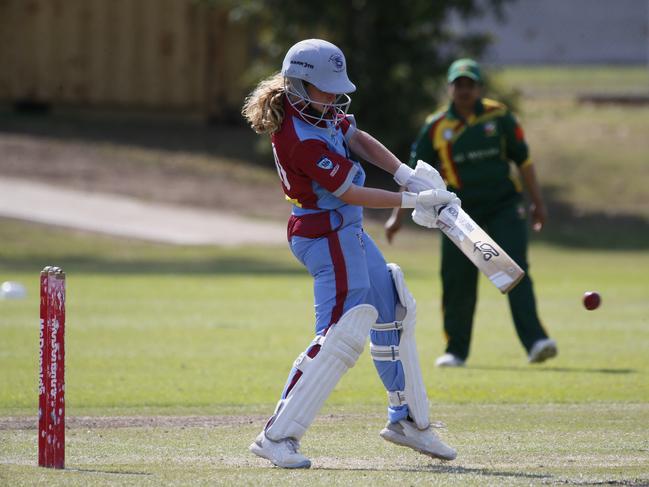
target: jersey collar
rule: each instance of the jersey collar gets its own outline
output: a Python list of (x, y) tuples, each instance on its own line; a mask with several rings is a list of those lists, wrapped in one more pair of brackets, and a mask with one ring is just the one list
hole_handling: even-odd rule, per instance
[(456, 111), (454, 103), (451, 101), (448, 108), (447, 113), (447, 119), (458, 120), (470, 124), (476, 118), (483, 114), (485, 110), (482, 98), (479, 98), (476, 102), (474, 107), (474, 111), (472, 116), (470, 116), (468, 120), (463, 119)]

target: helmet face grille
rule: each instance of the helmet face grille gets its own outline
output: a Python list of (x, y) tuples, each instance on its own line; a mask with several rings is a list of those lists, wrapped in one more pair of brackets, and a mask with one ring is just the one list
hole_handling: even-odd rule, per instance
[[(333, 123), (335, 126), (339, 125), (346, 116), (348, 110), (351, 103), (351, 98), (346, 94), (338, 94), (334, 103), (325, 104), (314, 101), (309, 96), (305, 86), (303, 80), (291, 77), (285, 77), (285, 91), (288, 100), (291, 105), (300, 115), (305, 121), (313, 125), (317, 125), (323, 122)], [(325, 108), (320, 114), (315, 110), (309, 108), (312, 103), (317, 103)]]
[(304, 99), (309, 99), (308, 93), (305, 85), (303, 80), (299, 78), (291, 77), (285, 77), (285, 92), (292, 94), (297, 95)]

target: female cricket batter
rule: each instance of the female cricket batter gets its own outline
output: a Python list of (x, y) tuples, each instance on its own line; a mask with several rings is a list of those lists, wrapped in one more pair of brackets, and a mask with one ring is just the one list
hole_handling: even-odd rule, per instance
[[(256, 133), (270, 135), (275, 163), (284, 193), (293, 207), (287, 230), (290, 249), (314, 278), (316, 337), (294, 363), (275, 412), (250, 448), (253, 453), (283, 468), (309, 468), (312, 462), (299, 452), (299, 441), (340, 378), (358, 360), (369, 334), (371, 353), (376, 368), (388, 392), (388, 423), (380, 434), (385, 440), (412, 448), (432, 457), (448, 460), (456, 458), (456, 452), (442, 442), (432, 430), (428, 416), (428, 404), (414, 343), (415, 301), (406, 286), (400, 268), (394, 264), (387, 264), (374, 242), (362, 229), (363, 207), (382, 208), (414, 208), (421, 225), (434, 226), (435, 207), (452, 201), (458, 203), (456, 196), (434, 182), (418, 175), (369, 134), (357, 128), (353, 116), (345, 114), (352, 99), (347, 95), (357, 89), (347, 76), (345, 57), (339, 48), (325, 40), (309, 39), (297, 43), (287, 52), (280, 72), (262, 81), (246, 99), (242, 113)], [(351, 152), (394, 175), (396, 181), (408, 189), (402, 193), (363, 187), (365, 175), (360, 163), (351, 159)]]

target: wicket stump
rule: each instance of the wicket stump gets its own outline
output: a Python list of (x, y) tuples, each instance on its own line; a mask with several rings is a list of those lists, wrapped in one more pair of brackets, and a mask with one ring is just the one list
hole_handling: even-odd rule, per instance
[(40, 273), (40, 293), (39, 380), (38, 448), (38, 466), (64, 469), (65, 443), (65, 409), (64, 358), (65, 354), (64, 341), (65, 313), (65, 274), (61, 268), (48, 266)]

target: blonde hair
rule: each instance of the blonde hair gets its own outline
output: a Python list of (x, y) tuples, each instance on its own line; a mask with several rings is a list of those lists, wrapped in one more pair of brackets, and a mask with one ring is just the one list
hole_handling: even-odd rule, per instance
[(283, 102), (285, 90), (284, 85), (284, 77), (279, 72), (261, 81), (257, 86), (246, 98), (241, 112), (243, 116), (248, 122), (254, 131), (259, 134), (272, 134), (276, 132), (280, 129), (284, 115)]

